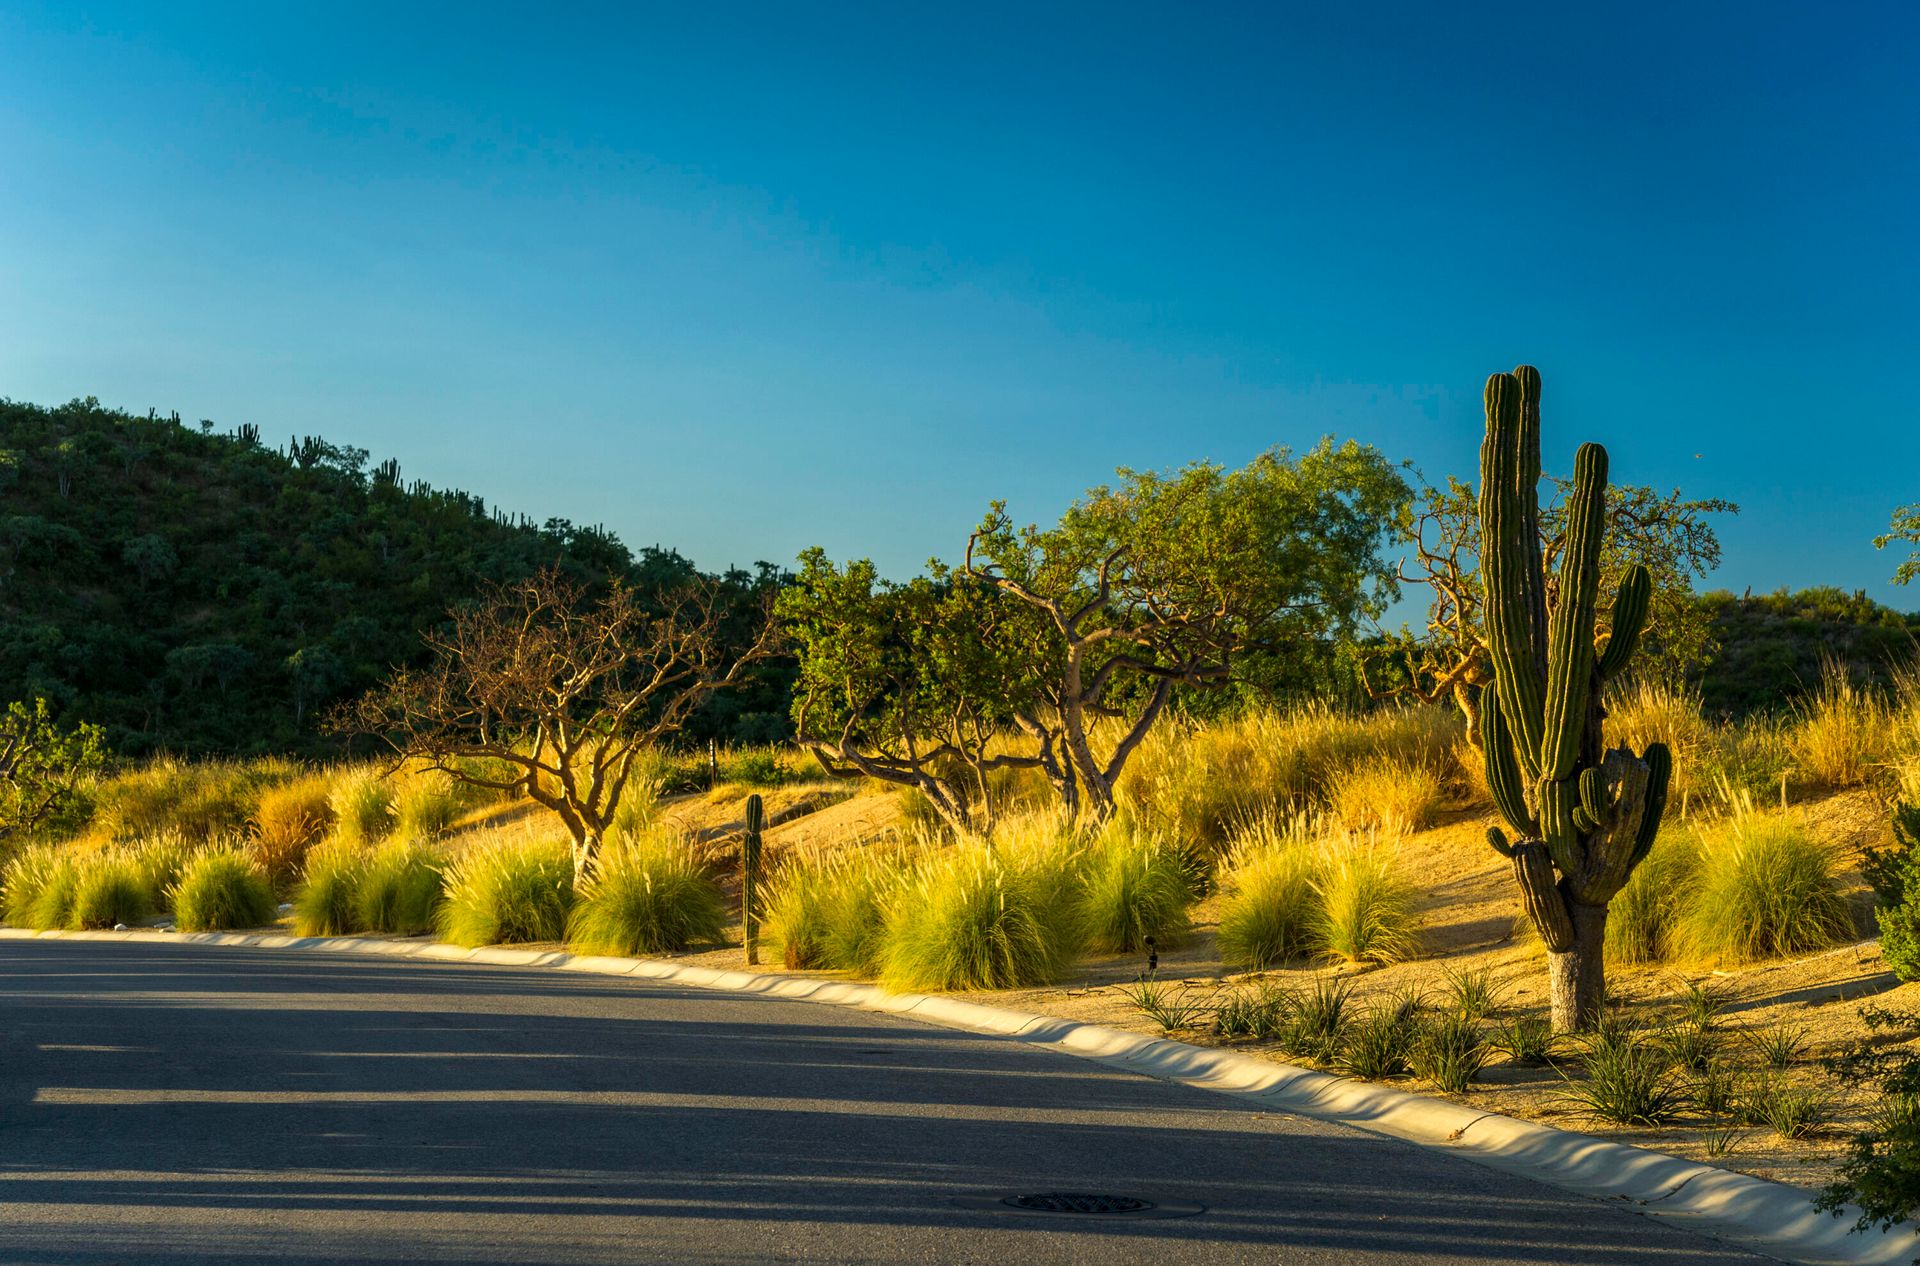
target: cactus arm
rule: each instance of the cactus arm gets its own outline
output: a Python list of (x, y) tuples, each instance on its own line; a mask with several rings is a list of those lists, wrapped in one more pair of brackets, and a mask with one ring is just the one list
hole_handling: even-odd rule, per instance
[(1522, 836), (1537, 836), (1539, 828), (1536, 818), (1528, 809), (1519, 770), (1515, 760), (1512, 738), (1496, 693), (1490, 690), (1483, 693), (1481, 713), (1482, 747), (1488, 781), (1496, 806), (1511, 827)]
[(1622, 672), (1637, 647), (1648, 616), (1651, 594), (1651, 577), (1646, 567), (1635, 563), (1621, 580), (1612, 611), (1609, 634), (1600, 649), (1598, 668), (1602, 679), (1609, 679)]
[(1604, 775), (1599, 767), (1590, 767), (1580, 772), (1577, 784), (1580, 807), (1594, 823), (1605, 822), (1611, 814)]
[(1590, 443), (1581, 445), (1576, 458), (1574, 491), (1569, 508), (1567, 545), (1561, 568), (1558, 599), (1550, 621), (1548, 685), (1540, 766), (1542, 778), (1564, 780), (1574, 772), (1587, 731), (1589, 697), (1594, 672), (1593, 633), (1604, 522), (1607, 457), (1604, 447)]
[[(1529, 365), (1519, 365), (1511, 372), (1520, 392), (1516, 449), (1515, 488), (1521, 521), (1518, 527), (1527, 546), (1518, 579), (1527, 620), (1532, 629), (1546, 630), (1548, 623), (1543, 563), (1537, 544), (1540, 538), (1538, 491), (1542, 471), (1541, 452), (1541, 410), (1542, 380), (1538, 369)], [(1547, 673), (1547, 645), (1538, 635), (1534, 640), (1534, 670), (1536, 678), (1544, 683)]]
[(1486, 833), (1487, 841), (1497, 853), (1509, 858), (1513, 857), (1513, 847), (1507, 840), (1505, 835), (1498, 826), (1488, 826)]
[(1664, 814), (1670, 787), (1673, 764), (1670, 748), (1664, 743), (1654, 742), (1648, 746), (1642, 758), (1648, 766), (1649, 776), (1644, 810), (1639, 825), (1629, 870), (1647, 855), (1656, 839)]
[(1537, 842), (1529, 841), (1514, 845), (1512, 855), (1515, 877), (1521, 892), (1523, 906), (1550, 952), (1563, 953), (1573, 945), (1574, 936), (1571, 919), (1562, 896), (1555, 883), (1554, 868), (1544, 846)]
[(762, 835), (764, 824), (764, 808), (761, 796), (756, 793), (748, 797), (745, 807), (744, 831), (742, 841), (741, 910), (743, 945), (747, 964), (758, 964), (758, 890), (761, 869)]
[(1494, 670), (1494, 686), (1517, 739), (1513, 745), (1522, 770), (1529, 782), (1539, 776), (1543, 710), (1543, 677), (1539, 670), (1538, 637), (1545, 624), (1534, 622), (1528, 578), (1540, 569), (1537, 527), (1537, 485), (1523, 486), (1522, 386), (1512, 374), (1495, 374), (1488, 379), (1485, 396), (1487, 434), (1481, 452), (1480, 522), (1486, 599), (1487, 643)]

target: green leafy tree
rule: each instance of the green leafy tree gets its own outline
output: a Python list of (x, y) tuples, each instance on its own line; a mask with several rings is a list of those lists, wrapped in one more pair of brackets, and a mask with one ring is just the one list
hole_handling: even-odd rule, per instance
[(1898, 567), (1892, 578), (1893, 584), (1906, 585), (1920, 575), (1920, 502), (1894, 510), (1888, 532), (1875, 538), (1875, 549), (1883, 549), (1892, 544), (1903, 543), (1916, 547)]
[(56, 817), (76, 797), (81, 781), (99, 770), (105, 757), (100, 728), (83, 722), (67, 728), (56, 724), (46, 699), (36, 697), (30, 704), (14, 700), (0, 717), (0, 837), (24, 834)]
[(1115, 806), (1114, 788), (1130, 757), (1180, 689), (1208, 689), (1232, 684), (1240, 658), (1259, 650), (1350, 636), (1364, 619), (1376, 618), (1396, 593), (1393, 569), (1380, 555), (1382, 542), (1405, 527), (1410, 491), (1398, 469), (1369, 446), (1325, 442), (1297, 458), (1276, 448), (1236, 471), (1200, 462), (1169, 474), (1120, 470), (1118, 485), (1097, 487), (1069, 508), (1055, 527), (1018, 526), (997, 502), (970, 538), (964, 571), (1039, 614), (1044, 637), (1033, 653), (1046, 672), (1037, 756), (1056, 754), (1057, 767), (1047, 769), (1069, 810), (1105, 818)]
[[(1396, 680), (1375, 690), (1381, 694), (1407, 693), (1431, 703), (1450, 698), (1467, 718), (1470, 741), (1478, 743), (1478, 700), (1492, 676), (1485, 643), (1477, 492), (1465, 481), (1450, 476), (1443, 488), (1422, 483), (1404, 540), (1411, 553), (1398, 572), (1402, 583), (1427, 586), (1431, 594), (1425, 631), (1389, 640), (1375, 660), (1390, 658)], [(1693, 583), (1720, 565), (1721, 549), (1709, 516), (1738, 513), (1737, 504), (1720, 498), (1685, 499), (1677, 489), (1664, 494), (1646, 486), (1624, 485), (1610, 488), (1600, 563), (1603, 593), (1614, 594), (1630, 567), (1645, 567), (1653, 588), (1638, 670), (1677, 680), (1701, 669), (1715, 652), (1712, 613), (1694, 596)], [(1549, 478), (1550, 499), (1541, 509), (1539, 527), (1544, 565), (1550, 576), (1566, 541), (1569, 480)]]
[(803, 553), (796, 583), (781, 593), (775, 610), (778, 626), (800, 660), (792, 710), (797, 739), (835, 776), (860, 775), (919, 790), (946, 821), (959, 828), (992, 825), (991, 773), (999, 769), (1036, 767), (1043, 756), (1003, 750), (1002, 733), (1017, 728), (1039, 737), (1048, 735), (1040, 717), (1046, 637), (1033, 612), (977, 578), (930, 563), (929, 574), (900, 584), (884, 581), (868, 559), (837, 567), (817, 548)]

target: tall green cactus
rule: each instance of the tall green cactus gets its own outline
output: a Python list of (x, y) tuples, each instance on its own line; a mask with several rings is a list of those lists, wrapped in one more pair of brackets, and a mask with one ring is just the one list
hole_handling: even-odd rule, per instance
[(1605, 998), (1604, 943), (1607, 906), (1651, 846), (1665, 808), (1672, 758), (1664, 744), (1652, 743), (1640, 757), (1626, 747), (1603, 751), (1603, 686), (1630, 661), (1648, 613), (1652, 579), (1638, 564), (1624, 575), (1613, 605), (1609, 635), (1596, 647), (1595, 630), (1607, 483), (1607, 454), (1599, 444), (1583, 444), (1578, 452), (1556, 582), (1550, 605), (1539, 523), (1541, 377), (1533, 367), (1488, 379), (1479, 504), (1486, 635), (1495, 680), (1481, 703), (1481, 738), (1495, 804), (1517, 839), (1490, 827), (1491, 845), (1511, 859), (1525, 908), (1549, 949), (1553, 1025), (1564, 1032), (1591, 1026)]
[(741, 919), (746, 962), (750, 965), (758, 964), (758, 915), (764, 811), (762, 799), (757, 793), (748, 797), (745, 808), (745, 828), (742, 840), (741, 894)]

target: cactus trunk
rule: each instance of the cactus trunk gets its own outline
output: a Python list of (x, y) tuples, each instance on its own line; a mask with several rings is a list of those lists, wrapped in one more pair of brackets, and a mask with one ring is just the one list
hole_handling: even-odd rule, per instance
[(745, 828), (742, 839), (741, 895), (741, 921), (746, 963), (750, 965), (758, 965), (758, 891), (760, 879), (764, 811), (761, 797), (756, 793), (747, 798), (745, 813)]
[(1651, 845), (1664, 808), (1672, 759), (1657, 742), (1640, 756), (1625, 748), (1603, 751), (1604, 688), (1630, 661), (1649, 610), (1651, 579), (1644, 567), (1631, 567), (1620, 583), (1605, 639), (1595, 640), (1605, 522), (1608, 454), (1596, 443), (1579, 448), (1553, 604), (1548, 608), (1539, 510), (1541, 382), (1537, 370), (1524, 366), (1488, 379), (1479, 501), (1487, 647), (1495, 679), (1482, 700), (1482, 748), (1497, 809), (1518, 838), (1509, 843), (1497, 827), (1488, 834), (1493, 846), (1511, 859), (1523, 906), (1549, 948), (1553, 1027), (1564, 1032), (1589, 1027), (1597, 1018), (1605, 997), (1604, 946), (1607, 906)]

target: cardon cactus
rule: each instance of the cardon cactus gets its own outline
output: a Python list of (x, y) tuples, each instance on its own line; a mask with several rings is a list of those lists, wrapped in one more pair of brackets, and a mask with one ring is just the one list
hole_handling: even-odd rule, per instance
[(760, 795), (754, 793), (746, 800), (742, 853), (741, 884), (741, 919), (746, 962), (751, 965), (758, 963), (758, 894), (761, 866), (762, 834), (764, 823), (764, 808)]
[(1652, 845), (1665, 808), (1672, 755), (1656, 742), (1638, 757), (1626, 747), (1603, 751), (1603, 687), (1628, 663), (1646, 621), (1652, 582), (1644, 566), (1630, 567), (1619, 584), (1607, 637), (1596, 646), (1595, 633), (1607, 491), (1607, 453), (1592, 442), (1579, 448), (1557, 578), (1550, 595), (1540, 534), (1540, 376), (1535, 368), (1523, 366), (1488, 379), (1479, 504), (1487, 647), (1495, 679), (1482, 698), (1481, 735), (1489, 782), (1499, 811), (1517, 838), (1491, 827), (1488, 839), (1512, 864), (1525, 908), (1549, 949), (1553, 1024), (1562, 1032), (1588, 1027), (1597, 1017), (1605, 995), (1603, 947), (1608, 904)]

